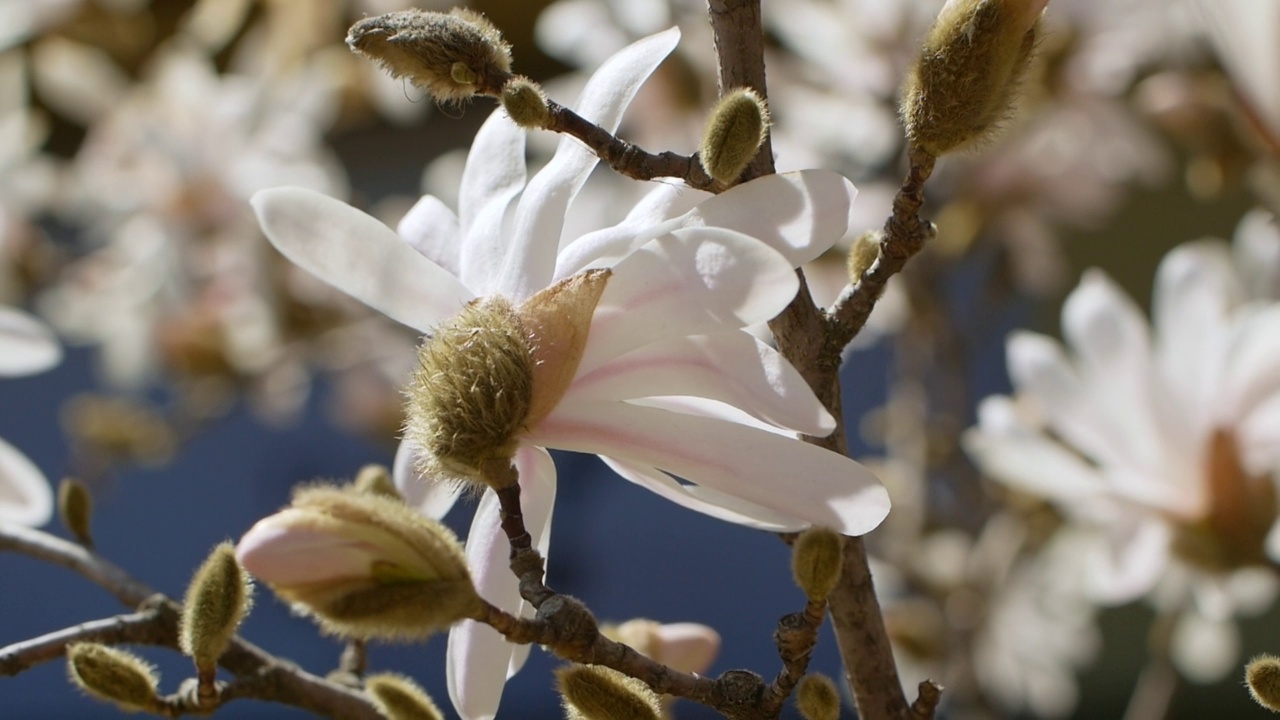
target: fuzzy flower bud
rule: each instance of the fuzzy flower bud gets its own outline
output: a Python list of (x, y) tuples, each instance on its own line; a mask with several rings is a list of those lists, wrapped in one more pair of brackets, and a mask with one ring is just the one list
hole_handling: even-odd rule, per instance
[(497, 95), (510, 76), (511, 60), (510, 47), (496, 27), (478, 12), (456, 7), (449, 13), (414, 10), (399, 11), (361, 20), (350, 28), (346, 43), (352, 50), (377, 61), (395, 78), (405, 78), (441, 102), (460, 102), (476, 94)]
[(606, 667), (594, 665), (571, 665), (556, 669), (557, 685), (568, 720), (659, 720), (662, 716), (660, 698), (643, 682)]
[(66, 478), (59, 484), (57, 499), (58, 513), (62, 523), (73, 535), (81, 545), (91, 548), (93, 544), (91, 532), (93, 501), (90, 491), (82, 482), (73, 478)]
[(802, 678), (796, 688), (796, 703), (804, 720), (838, 720), (840, 715), (840, 697), (834, 682), (827, 676), (811, 672)]
[(840, 576), (842, 568), (842, 542), (839, 534), (827, 528), (814, 527), (801, 534), (796, 540), (792, 549), (792, 568), (795, 581), (811, 601), (823, 601), (830, 593)]
[(1016, 102), (1020, 83), (1036, 44), (1038, 21), (1049, 0), (948, 0), (927, 37), (921, 55), (909, 74), (903, 92), (901, 110), (909, 141), (936, 156), (985, 138), (1010, 114)]
[(769, 126), (768, 112), (764, 102), (752, 89), (740, 88), (731, 92), (721, 99), (708, 122), (699, 150), (699, 159), (707, 173), (721, 183), (730, 183), (737, 179), (754, 157), (766, 138)]
[(352, 483), (354, 488), (361, 492), (401, 500), (402, 497), (394, 483), (389, 469), (382, 465), (370, 464), (361, 468)]
[(426, 475), (494, 485), (514, 481), (514, 476), (506, 471), (517, 448), (519, 434), (549, 414), (569, 387), (585, 347), (590, 320), (610, 274), (608, 270), (592, 270), (570, 277), (535, 294), (516, 308), (505, 298), (493, 297), (472, 302), (461, 313), (440, 325), (419, 350), (419, 365), (408, 390), (406, 437), (425, 450), (421, 472)]
[(501, 96), (501, 103), (514, 123), (525, 129), (540, 129), (545, 127), (550, 117), (550, 112), (547, 97), (539, 85), (524, 77), (515, 77), (504, 86)]
[(1280, 712), (1280, 658), (1269, 654), (1264, 654), (1251, 659), (1245, 669), (1245, 682), (1253, 699), (1265, 708), (1274, 712)]
[(721, 642), (721, 636), (711, 627), (696, 623), (682, 623), (662, 624), (648, 619), (633, 619), (616, 626), (604, 626), (599, 630), (606, 636), (631, 647), (641, 654), (673, 669), (688, 673), (705, 673), (717, 657)]
[(326, 631), (343, 636), (360, 638), (421, 639), (479, 611), (480, 602), (469, 575), (461, 546), (449, 529), (418, 514), (398, 500), (352, 490), (319, 486), (299, 490), (288, 508), (255, 524), (240, 541), (235, 552), (242, 565), (295, 607), (315, 617)]
[(390, 720), (443, 720), (444, 716), (427, 693), (410, 678), (392, 673), (382, 673), (369, 676), (365, 679), (365, 689), (382, 715)]
[(874, 263), (878, 258), (883, 235), (883, 231), (867, 231), (854, 240), (850, 248), (848, 256), (848, 271), (851, 283), (856, 284), (860, 281), (862, 276)]
[(183, 652), (192, 657), (198, 669), (208, 672), (214, 671), (219, 657), (224, 653), (241, 622), (250, 608), (252, 588), (250, 578), (236, 560), (234, 546), (227, 541), (217, 546), (196, 572), (187, 589), (182, 608), (179, 640)]
[(69, 678), (79, 687), (94, 697), (113, 703), (126, 712), (150, 711), (156, 706), (158, 678), (153, 667), (142, 659), (131, 653), (96, 643), (79, 643), (68, 646), (67, 651)]

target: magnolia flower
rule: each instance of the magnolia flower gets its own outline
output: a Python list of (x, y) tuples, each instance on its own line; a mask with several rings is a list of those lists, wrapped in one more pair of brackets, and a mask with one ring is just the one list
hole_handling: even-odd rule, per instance
[(1247, 300), (1246, 277), (1277, 277), (1279, 236), (1240, 231), (1234, 260), (1225, 244), (1208, 240), (1184, 245), (1167, 254), (1158, 271), (1153, 304), (1154, 332), (1137, 307), (1103, 272), (1089, 271), (1063, 308), (1063, 330), (1071, 355), (1055, 340), (1030, 332), (1017, 332), (1008, 342), (1008, 363), (1017, 396), (988, 398), (979, 408), (979, 426), (964, 436), (965, 446), (985, 472), (1001, 482), (1049, 499), (1074, 523), (1098, 530), (1097, 556), (1088, 564), (1092, 594), (1099, 600), (1121, 602), (1149, 594), (1158, 605), (1183, 611), (1172, 643), (1182, 671), (1194, 679), (1209, 680), (1228, 670), (1239, 649), (1231, 615), (1264, 608), (1275, 595), (1276, 582), (1257, 566), (1280, 558), (1275, 482), (1280, 463), (1280, 302)]
[[(53, 498), (49, 483), (41, 471), (24, 454), (0, 438), (0, 521), (36, 526), (42, 525), (50, 519), (53, 511)], [(13, 308), (0, 306), (0, 377), (17, 377), (39, 373), (58, 364), (63, 353), (52, 332), (44, 324), (27, 314)]]
[[(522, 132), (499, 110), (479, 130), (462, 179), (457, 216), (434, 197), (423, 197), (394, 232), (364, 213), (317, 193), (289, 188), (261, 192), (253, 201), (268, 238), (292, 261), (398, 321), (429, 334), (463, 309), (504, 301), (533, 326), (534, 391), (537, 410), (512, 438), (526, 524), (540, 552), (547, 552), (556, 473), (546, 447), (598, 454), (621, 475), (685, 506), (732, 521), (773, 529), (797, 529), (815, 522), (851, 535), (868, 532), (888, 513), (888, 498), (874, 476), (852, 460), (787, 437), (793, 432), (827, 435), (835, 425), (799, 376), (774, 350), (737, 329), (771, 318), (786, 306), (798, 288), (793, 268), (819, 254), (845, 233), (854, 189), (838, 174), (816, 171), (763, 178), (688, 207), (705, 196), (668, 183), (652, 191), (620, 224), (576, 238), (562, 238), (566, 211), (598, 160), (574, 139), (564, 139), (554, 159), (526, 184)], [(450, 632), (448, 674), (451, 699), (463, 718), (494, 717), (506, 677), (520, 668), (529, 649), (509, 645), (493, 629), (467, 621)], [(673, 48), (679, 36), (674, 29), (639, 41), (608, 60), (586, 85), (576, 109), (611, 131), (640, 84)], [(480, 596), (511, 612), (522, 611), (515, 579), (506, 567), (509, 552), (493, 494), (486, 494), (476, 511), (466, 550)], [(440, 516), (454, 503), (456, 488), (408, 484), (419, 449), (406, 441), (398, 454), (397, 477), (405, 492), (428, 514)], [(582, 323), (570, 326), (538, 308), (544, 300), (583, 285), (599, 295), (574, 306)], [(686, 487), (667, 472), (697, 484)], [(561, 334), (577, 338), (560, 345)]]

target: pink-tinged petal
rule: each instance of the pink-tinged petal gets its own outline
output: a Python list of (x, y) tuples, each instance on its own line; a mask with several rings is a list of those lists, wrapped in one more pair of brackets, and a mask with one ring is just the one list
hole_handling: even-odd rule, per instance
[(982, 471), (994, 480), (1042, 497), (1068, 504), (1076, 503), (1088, 496), (1104, 493), (1107, 489), (1104, 478), (1077, 455), (1032, 428), (1028, 428), (1017, 419), (1016, 412), (1008, 398), (996, 396), (983, 400), (978, 409), (979, 427), (966, 431), (961, 438), (962, 446)]
[(889, 511), (888, 493), (869, 470), (845, 456), (793, 439), (739, 424), (624, 403), (584, 403), (561, 404), (550, 416), (532, 430), (529, 441), (541, 446), (598, 454), (645, 466), (656, 467), (694, 483), (805, 522), (830, 527), (848, 535), (862, 535), (877, 526)]
[(460, 277), (465, 285), (480, 295), (491, 294), (496, 284), (497, 268), (501, 267), (510, 236), (503, 229), (509, 206), (524, 188), (526, 181), (525, 148), (526, 132), (512, 122), (503, 109), (497, 109), (483, 124), (472, 144), (463, 173), (458, 195), (460, 231)]
[(585, 374), (612, 358), (662, 338), (709, 333), (742, 327), (774, 318), (794, 298), (799, 283), (791, 265), (776, 251), (740, 233), (716, 228), (691, 228), (654, 239), (619, 263), (614, 269), (594, 314), (579, 372)]
[(1154, 373), (1148, 325), (1137, 305), (1103, 272), (1089, 269), (1069, 296), (1062, 311), (1063, 334), (1078, 357), (1082, 379), (1091, 392), (1091, 399), (1103, 417), (1110, 417), (1117, 440), (1129, 448), (1124, 456), (1142, 467), (1155, 468), (1169, 455), (1164, 438), (1184, 434), (1162, 425), (1162, 420), (1184, 421), (1185, 412), (1172, 407), (1176, 399), (1154, 391)]
[(1111, 523), (1108, 528), (1108, 537), (1096, 545), (1088, 562), (1090, 594), (1099, 601), (1108, 604), (1123, 604), (1143, 596), (1154, 587), (1167, 568), (1172, 532), (1168, 524), (1160, 519), (1131, 514), (1124, 521)]
[(265, 234), (275, 247), (290, 260), (319, 278), (399, 322), (426, 333), (442, 319), (454, 314), (475, 296), (447, 271), (413, 249), (393, 231), (374, 218), (340, 201), (310, 190), (299, 188), (274, 188), (256, 193), (251, 201)]
[(44, 525), (52, 516), (54, 504), (52, 490), (44, 474), (22, 453), (0, 438), (0, 521), (10, 522), (33, 527)]
[(1280, 302), (1263, 307), (1241, 310), (1234, 328), (1226, 369), (1223, 374), (1225, 381), (1221, 391), (1220, 421), (1237, 422), (1259, 405), (1280, 393)]
[(42, 322), (29, 314), (14, 308), (0, 306), (0, 377), (23, 376), (41, 372), (58, 364), (62, 358), (62, 350), (52, 330)]
[(1233, 238), (1233, 252), (1236, 266), (1243, 280), (1247, 297), (1266, 300), (1280, 300), (1280, 227), (1271, 213), (1261, 209), (1255, 209), (1245, 214), (1237, 225)]
[(436, 479), (424, 476), (417, 471), (420, 450), (411, 440), (403, 439), (398, 447), (393, 461), (392, 474), (393, 480), (407, 505), (416, 509), (425, 516), (435, 519), (441, 519), (450, 511), (464, 490), (464, 485), (456, 482), (442, 482)]
[(601, 455), (602, 460), (613, 470), (626, 480), (645, 488), (665, 499), (685, 508), (717, 519), (751, 528), (771, 532), (796, 532), (810, 527), (808, 523), (723, 493), (708, 493), (709, 489), (693, 485), (683, 485), (667, 474), (655, 468)]
[(590, 400), (628, 400), (652, 396), (693, 396), (717, 400), (745, 410), (760, 419), (801, 433), (822, 437), (831, 434), (836, 422), (823, 407), (799, 373), (771, 347), (744, 332), (731, 331), (707, 335), (671, 338), (655, 342), (611, 360), (587, 373), (576, 376), (565, 398)]
[(689, 188), (679, 183), (660, 183), (636, 204), (621, 223), (586, 234), (572, 241), (560, 250), (556, 262), (555, 279), (559, 280), (589, 268), (612, 267), (636, 249), (655, 237), (665, 234), (672, 229), (670, 221), (708, 198), (713, 197), (710, 193)]
[(460, 277), (459, 260), (462, 237), (457, 216), (442, 202), (433, 196), (428, 195), (422, 197), (399, 222), (395, 232), (414, 249), (456, 277)]
[(369, 577), (375, 561), (386, 559), (386, 553), (374, 542), (369, 539), (342, 533), (332, 529), (316, 529), (319, 524), (308, 512), (290, 508), (257, 522), (236, 545), (237, 560), (255, 577), (273, 585), (288, 586)]
[[(575, 138), (563, 138), (554, 157), (529, 183), (517, 208), (509, 247), (500, 274), (498, 289), (510, 297), (523, 299), (551, 283), (566, 211), (598, 161), (598, 157)], [(610, 58), (589, 79), (574, 107), (578, 114), (611, 132), (617, 129), (623, 113), (643, 83), (675, 47), (680, 37), (678, 29), (674, 28), (634, 42)]]
[[(1243, 291), (1224, 242), (1208, 240), (1181, 245), (1164, 256), (1156, 275), (1153, 306), (1154, 325), (1159, 342), (1157, 358), (1161, 368), (1170, 381), (1170, 390), (1178, 393), (1186, 408), (1208, 408), (1219, 391), (1218, 380), (1223, 370), (1229, 330), (1228, 314), (1241, 299)], [(1201, 421), (1195, 434), (1202, 437), (1215, 420), (1208, 413), (1195, 413)]]
[(1015, 388), (1032, 399), (1050, 427), (1064, 440), (1096, 462), (1103, 463), (1114, 462), (1124, 456), (1125, 448), (1117, 445), (1108, 417), (1102, 416), (1092, 402), (1085, 386), (1065, 356), (1061, 346), (1057, 341), (1037, 333), (1019, 331), (1011, 334), (1005, 344), (1009, 373)]
[[(518, 668), (521, 660), (515, 655), (520, 646), (512, 645), (489, 626), (467, 620), (454, 626), (449, 633), (446, 669), (448, 690), (455, 709), (464, 720), (488, 720), (496, 715), (505, 682)], [(510, 546), (500, 526), (498, 501), (492, 492), (486, 492), (479, 503), (466, 543), (466, 554), (473, 581), (481, 598), (510, 613), (521, 614), (525, 603), (519, 596), (517, 580), (508, 567)], [(521, 448), (517, 456), (526, 526), (545, 559), (555, 490), (555, 469), (548, 454), (536, 448)], [(525, 648), (520, 656), (528, 656)]]

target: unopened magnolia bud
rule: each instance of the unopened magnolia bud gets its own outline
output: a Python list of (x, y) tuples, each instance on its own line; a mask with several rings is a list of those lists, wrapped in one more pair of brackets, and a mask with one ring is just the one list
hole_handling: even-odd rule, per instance
[(1269, 654), (1264, 654), (1251, 659), (1245, 669), (1245, 681), (1250, 693), (1254, 700), (1264, 707), (1274, 712), (1280, 712), (1280, 658)]
[(842, 540), (839, 534), (827, 528), (814, 527), (800, 534), (793, 545), (792, 552), (792, 568), (795, 581), (811, 601), (825, 600), (839, 579), (842, 568)]
[(940, 155), (986, 137), (1009, 115), (1015, 105), (1020, 84), (1036, 43), (1038, 20), (1049, 0), (948, 0), (926, 39), (922, 53), (909, 74), (904, 88), (901, 111), (910, 143), (935, 155)]
[(427, 693), (410, 678), (392, 673), (370, 675), (365, 681), (365, 689), (383, 716), (390, 720), (443, 720), (444, 716)]
[(840, 712), (840, 697), (834, 682), (826, 675), (811, 673), (804, 676), (796, 687), (796, 703), (801, 714), (805, 720), (839, 720)]
[(462, 312), (441, 324), (419, 349), (419, 366), (408, 389), (406, 437), (423, 450), (418, 469), (422, 475), (502, 487), (517, 480), (508, 470), (518, 444), (518, 435), (551, 413), (571, 383), (584, 350), (591, 319), (611, 272), (607, 270), (590, 270), (565, 279), (531, 296), (517, 307), (500, 296), (471, 302)]
[(351, 49), (379, 62), (394, 77), (407, 79), (441, 102), (459, 102), (477, 94), (498, 95), (510, 75), (511, 59), (510, 47), (496, 27), (477, 11), (456, 8), (449, 13), (414, 10), (399, 11), (361, 20), (350, 28), (346, 43)]
[(376, 464), (371, 464), (363, 467), (357, 474), (352, 485), (360, 492), (401, 500), (402, 497), (395, 485), (388, 467)]
[(229, 542), (223, 542), (216, 547), (196, 572), (187, 589), (182, 608), (179, 640), (183, 652), (193, 658), (197, 668), (203, 671), (213, 671), (251, 605), (251, 582), (248, 575), (236, 560), (234, 546)]
[(74, 683), (93, 696), (115, 704), (126, 712), (150, 711), (157, 705), (158, 676), (151, 665), (131, 653), (95, 643), (79, 643), (68, 646), (67, 653), (69, 676)]
[(550, 115), (547, 97), (539, 85), (524, 77), (516, 77), (506, 83), (502, 90), (501, 103), (514, 123), (525, 129), (539, 129), (545, 127)]
[(643, 682), (606, 667), (594, 665), (570, 665), (556, 670), (558, 690), (561, 694), (566, 715), (571, 720), (659, 720), (662, 716), (660, 698)]
[(767, 136), (769, 121), (767, 109), (764, 102), (753, 90), (741, 88), (731, 92), (721, 99), (708, 122), (699, 150), (699, 159), (707, 173), (716, 180), (723, 183), (730, 183), (737, 179), (755, 156)]
[(83, 483), (73, 478), (64, 478), (59, 486), (57, 501), (58, 513), (63, 524), (83, 546), (92, 548), (93, 544), (91, 532), (91, 524), (93, 505), (92, 495)]
[(862, 276), (875, 262), (879, 256), (880, 246), (883, 239), (883, 231), (867, 231), (854, 240), (850, 248), (848, 256), (848, 270), (851, 283), (856, 284), (861, 280)]
[(634, 619), (615, 626), (602, 626), (600, 632), (610, 638), (627, 645), (649, 658), (678, 671), (689, 673), (703, 673), (711, 666), (719, 652), (721, 637), (712, 627), (696, 623), (680, 623), (664, 624), (644, 619)]
[(298, 609), (315, 617), (329, 633), (358, 638), (420, 639), (477, 613), (481, 605), (466, 567), (464, 553), (454, 534), (442, 525), (424, 517), (397, 500), (348, 489), (313, 487), (297, 491), (290, 507), (257, 523), (241, 540), (235, 552), (242, 565)]

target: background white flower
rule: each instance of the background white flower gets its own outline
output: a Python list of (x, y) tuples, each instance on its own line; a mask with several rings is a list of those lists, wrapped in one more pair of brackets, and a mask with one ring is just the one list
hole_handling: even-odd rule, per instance
[[(44, 525), (53, 513), (53, 498), (49, 483), (42, 472), (22, 453), (0, 438), (0, 520), (34, 526)], [(0, 378), (24, 376), (39, 373), (56, 365), (61, 361), (62, 352), (51, 330), (38, 320), (19, 310), (0, 305)]]

